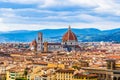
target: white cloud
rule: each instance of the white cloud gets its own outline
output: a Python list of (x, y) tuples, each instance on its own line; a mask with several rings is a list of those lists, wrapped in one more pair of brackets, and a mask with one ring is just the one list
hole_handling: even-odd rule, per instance
[(0, 8), (0, 14), (1, 12), (0, 16), (9, 17), (14, 17), (15, 15), (14, 10), (10, 8)]
[(0, 31), (6, 31), (21, 30), (33, 30), (48, 29), (52, 29), (63, 28), (67, 28), (69, 24), (70, 25), (71, 25), (72, 28), (82, 28), (80, 29), (85, 28), (97, 28), (103, 30), (110, 29), (119, 28), (120, 27), (120, 23), (114, 22), (102, 21), (104, 22), (97, 22), (89, 23), (79, 22), (75, 23), (67, 22), (61, 23), (63, 22), (45, 22), (38, 24), (34, 24), (30, 23), (28, 24), (10, 23), (9, 24), (2, 22), (0, 24), (1, 26)]
[(10, 29), (11, 28), (5, 25), (7, 24), (0, 23), (0, 27), (1, 25), (0, 30), (1, 32), (5, 31), (9, 31)]
[[(43, 4), (40, 4), (40, 7), (52, 7), (57, 6), (61, 7), (65, 6), (63, 7), (76, 6), (89, 7), (97, 7), (98, 5), (97, 6), (97, 1), (95, 0), (90, 1), (92, 0), (44, 0)], [(98, 1), (99, 1), (100, 0), (98, 0)]]
[[(25, 8), (13, 9), (12, 7), (8, 8), (0, 8), (0, 31), (19, 30), (34, 30), (48, 28), (61, 28), (69, 26), (67, 25), (72, 25), (72, 27), (81, 28), (90, 28), (90, 27), (102, 29), (106, 29), (119, 28), (120, 26), (120, 18), (119, 20), (120, 12), (120, 6), (119, 8), (120, 3), (115, 0), (76, 0), (0, 0), (1, 1), (14, 3), (21, 4), (37, 4), (35, 5), (40, 7), (38, 8)], [(71, 11), (71, 8), (73, 7), (73, 11)], [(63, 10), (67, 8), (70, 10)], [(118, 21), (116, 23), (114, 20), (114, 19)], [(62, 8), (63, 9), (59, 11), (60, 8)], [(55, 10), (54, 10), (50, 8), (54, 8)], [(78, 8), (79, 9), (75, 10), (74, 9)], [(59, 10), (57, 11), (56, 11), (57, 9)]]
[(76, 18), (77, 19), (78, 18), (85, 21), (90, 22), (98, 22), (105, 21), (104, 18), (102, 18), (100, 17), (87, 14), (79, 14), (81, 15), (77, 15)]
[(62, 7), (68, 7), (68, 9), (71, 5), (73, 7), (77, 6), (75, 7), (89, 8), (97, 13), (105, 14), (109, 14), (113, 15), (120, 16), (120, 6), (119, 8), (120, 3), (116, 2), (118, 0), (91, 0), (93, 1), (89, 0), (43, 0), (46, 1), (42, 3), (44, 4), (40, 4), (39, 7), (41, 8), (45, 7), (43, 8), (50, 8), (51, 7), (57, 9), (58, 7), (58, 9)]
[(34, 4), (43, 3), (45, 1), (43, 0), (0, 0), (0, 1), (5, 2), (15, 3), (22, 4)]
[(70, 3), (76, 5), (87, 7), (86, 6), (92, 7), (96, 7), (97, 5), (97, 4), (96, 0), (91, 0), (93, 1), (89, 0), (69, 0)]
[(0, 24), (2, 22), (2, 18), (0, 18)]
[(120, 2), (117, 0), (91, 0), (93, 1), (89, 0), (2, 0), (0, 1), (7, 2), (8, 2), (20, 4), (34, 4), (39, 5), (40, 8), (48, 8), (52, 7), (58, 9), (56, 8), (67, 7), (73, 6), (73, 7), (77, 6), (80, 7), (91, 8), (91, 10), (93, 10), (98, 13), (104, 13), (102, 14), (107, 13), (115, 15), (120, 16), (120, 6), (119, 8)]
[[(20, 30), (35, 30), (46, 29), (47, 28), (48, 30), (48, 24), (50, 29), (64, 28), (65, 26), (65, 24), (59, 23), (53, 25), (53, 23), (49, 23), (39, 24), (11, 24), (13, 23), (9, 24), (0, 23), (1, 26), (0, 31), (7, 31)], [(58, 28), (58, 25), (61, 25), (61, 27), (59, 26)], [(46, 26), (46, 24), (47, 24), (47, 25)], [(22, 26), (22, 27), (21, 28), (21, 26)]]
[(100, 13), (107, 14), (105, 13), (113, 15), (120, 16), (120, 6), (119, 8), (120, 3), (116, 3), (115, 0), (99, 0), (97, 4), (98, 4), (98, 7), (94, 9), (97, 13)]
[[(2, 9), (0, 10), (2, 13), (0, 14), (5, 14), (7, 15), (2, 15), (2, 17), (0, 19), (0, 24), (1, 26), (0, 31), (4, 31), (21, 30), (35, 30), (49, 28), (59, 28), (68, 27), (68, 25), (72, 25), (73, 28), (89, 28), (94, 27), (92, 28), (107, 29), (119, 28), (120, 27), (120, 23), (119, 22), (115, 22), (109, 21), (110, 19), (109, 17), (109, 20), (107, 20), (103, 17), (101, 17), (93, 15), (82, 13), (81, 13), (78, 11), (77, 11), (72, 14), (73, 12), (67, 11), (60, 12), (48, 11), (32, 9), (22, 9), (24, 10), (20, 9), (15, 10), (13, 9)], [(31, 17), (21, 16), (17, 14), (17, 12), (20, 13), (22, 12), (25, 11), (29, 13), (28, 11), (36, 12), (40, 13), (42, 12), (47, 13), (51, 13), (49, 14), (48, 15), (43, 17), (44, 18), (36, 17)], [(8, 12), (8, 16), (7, 14)], [(53, 15), (50, 15), (51, 14)], [(57, 15), (54, 15), (55, 14)], [(62, 20), (64, 21), (61, 21)]]

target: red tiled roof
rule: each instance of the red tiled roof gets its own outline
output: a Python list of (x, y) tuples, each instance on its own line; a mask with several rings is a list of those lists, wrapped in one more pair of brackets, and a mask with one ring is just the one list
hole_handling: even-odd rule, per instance
[(41, 61), (39, 62), (33, 62), (33, 64), (45, 65), (49, 64), (46, 62)]
[(120, 56), (118, 56), (112, 55), (114, 56), (109, 56), (106, 58), (116, 59), (120, 59)]
[(74, 73), (75, 70), (65, 69), (60, 69), (55, 72), (58, 72), (69, 73)]
[(65, 33), (62, 39), (63, 42), (71, 40), (73, 40), (77, 41), (77, 38), (75, 34), (71, 31), (70, 26), (68, 30), (66, 33)]

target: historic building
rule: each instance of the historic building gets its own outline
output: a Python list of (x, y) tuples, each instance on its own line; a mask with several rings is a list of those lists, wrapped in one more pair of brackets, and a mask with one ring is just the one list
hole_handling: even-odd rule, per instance
[(84, 71), (92, 74), (96, 74), (98, 76), (98, 80), (120, 80), (120, 65), (116, 64), (116, 60), (112, 59), (108, 59), (107, 61), (106, 59), (106, 64), (107, 62), (106, 67), (98, 67), (94, 68), (90, 67), (82, 67), (83, 70), (86, 70)]
[(75, 33), (73, 33), (70, 26), (69, 25), (68, 31), (64, 34), (62, 38), (62, 42), (61, 43), (57, 43), (51, 42), (53, 43), (47, 42), (43, 42), (43, 35), (40, 31), (38, 34), (38, 36), (37, 41), (34, 40), (31, 44), (31, 50), (41, 52), (45, 52), (60, 51), (70, 51), (68, 52), (73, 51), (79, 51), (80, 49), (79, 45), (78, 44), (77, 35), (76, 37)]
[(34, 40), (30, 43), (30, 47), (32, 51), (37, 51), (37, 42), (38, 41)]
[(72, 31), (70, 26), (69, 25), (68, 31), (63, 35), (62, 40), (62, 45), (63, 49), (68, 50), (66, 51), (79, 50), (78, 42), (77, 37)]

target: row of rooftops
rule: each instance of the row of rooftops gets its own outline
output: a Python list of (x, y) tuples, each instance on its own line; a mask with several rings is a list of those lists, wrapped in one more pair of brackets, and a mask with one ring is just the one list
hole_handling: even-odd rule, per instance
[[(55, 73), (53, 73), (54, 76), (56, 72), (56, 74), (72, 74), (72, 77), (84, 77), (91, 78), (95, 78), (99, 77), (95, 74), (91, 74), (84, 71), (85, 72), (78, 71), (71, 69), (58, 69), (58, 71), (57, 69)], [(45, 77), (52, 75), (52, 74), (44, 74), (40, 76)]]

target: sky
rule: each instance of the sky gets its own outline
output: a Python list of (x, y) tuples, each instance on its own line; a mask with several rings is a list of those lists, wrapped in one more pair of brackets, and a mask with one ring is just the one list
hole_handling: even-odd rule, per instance
[(81, 28), (79, 29), (86, 28), (95, 28), (103, 30), (113, 29), (118, 28), (120, 28), (120, 0), (0, 0), (0, 32), (3, 31), (23, 30), (34, 30), (47, 29), (51, 29), (66, 28), (70, 25), (73, 28)]

